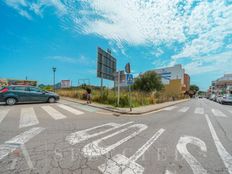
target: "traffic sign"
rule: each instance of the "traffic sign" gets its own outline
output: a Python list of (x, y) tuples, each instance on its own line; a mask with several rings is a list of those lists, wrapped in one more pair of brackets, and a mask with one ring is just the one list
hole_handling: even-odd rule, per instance
[(133, 83), (133, 75), (131, 74), (127, 74), (126, 77), (127, 85), (132, 85)]

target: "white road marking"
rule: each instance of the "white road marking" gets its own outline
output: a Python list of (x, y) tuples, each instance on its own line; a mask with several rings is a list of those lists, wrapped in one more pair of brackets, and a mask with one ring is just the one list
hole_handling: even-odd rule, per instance
[(0, 123), (1, 123), (8, 113), (9, 111), (9, 109), (4, 109), (6, 110), (0, 110)]
[[(96, 156), (100, 156), (105, 154), (114, 149), (120, 145), (124, 143), (130, 139), (136, 136), (146, 129), (147, 129), (147, 125), (141, 124), (135, 124), (133, 125), (132, 125), (127, 128), (121, 130), (109, 135), (97, 140), (92, 142), (92, 143), (87, 144), (82, 150), (84, 155), (87, 156), (93, 157)], [(99, 146), (100, 143), (103, 144), (105, 140), (121, 133), (125, 132), (130, 129), (132, 129), (133, 128), (137, 128), (140, 130), (137, 130), (128, 136), (121, 140), (116, 142), (116, 143), (111, 145), (107, 147), (105, 147)]]
[(175, 106), (169, 106), (171, 107), (167, 107), (161, 110), (169, 111), (174, 109), (178, 107)]
[(195, 109), (194, 113), (197, 114), (204, 114), (204, 108), (200, 108), (199, 107), (195, 108)]
[(0, 160), (7, 156), (8, 154), (12, 152), (18, 148), (22, 145), (26, 143), (31, 139), (40, 133), (46, 128), (36, 127), (22, 133), (6, 142), (4, 144), (0, 145)]
[(213, 109), (211, 110), (214, 115), (220, 117), (228, 117), (226, 115), (219, 110), (217, 109)]
[(226, 150), (223, 146), (219, 139), (213, 126), (207, 114), (205, 115), (210, 131), (212, 136), (218, 152), (224, 164), (228, 170), (229, 173), (232, 174), (232, 157)]
[(19, 128), (21, 128), (35, 125), (39, 124), (39, 122), (36, 116), (35, 112), (33, 108), (22, 108), (21, 111), (20, 121)]
[[(119, 128), (127, 125), (132, 123), (134, 122), (128, 122), (124, 124), (110, 123), (105, 124), (98, 126), (83, 130), (73, 133), (72, 133), (68, 136), (66, 137), (66, 141), (67, 141), (72, 145), (74, 145), (81, 142), (89, 139), (103, 134)], [(90, 131), (92, 131), (96, 129), (103, 128), (105, 127), (111, 127), (113, 128), (109, 128), (100, 132), (95, 133), (91, 134), (87, 133)]]
[(47, 112), (53, 119), (57, 120), (66, 118), (67, 117), (55, 109), (50, 106), (42, 106), (41, 108)]
[(108, 174), (142, 174), (144, 170), (144, 168), (140, 165), (135, 162), (150, 148), (150, 147), (160, 136), (165, 130), (163, 129), (161, 129), (153, 135), (136, 153), (129, 158), (126, 157), (120, 154), (118, 154), (111, 159), (110, 159), (104, 164), (103, 164), (97, 168), (103, 173)]
[(184, 107), (180, 109), (179, 112), (187, 112), (188, 111), (190, 107)]
[(231, 113), (232, 113), (232, 110), (227, 110)]
[(172, 172), (168, 170), (167, 171), (166, 169), (164, 174), (176, 174), (176, 172)]
[(84, 114), (83, 112), (75, 109), (66, 105), (60, 104), (56, 105), (63, 109), (72, 113), (75, 115), (79, 115)]
[(190, 154), (186, 147), (188, 144), (192, 144), (198, 146), (203, 152), (207, 152), (207, 148), (204, 142), (198, 138), (190, 136), (183, 136), (185, 137), (180, 137), (180, 138), (176, 147), (178, 151), (183, 157), (187, 162), (191, 168), (194, 174), (206, 174), (208, 173), (196, 159)]

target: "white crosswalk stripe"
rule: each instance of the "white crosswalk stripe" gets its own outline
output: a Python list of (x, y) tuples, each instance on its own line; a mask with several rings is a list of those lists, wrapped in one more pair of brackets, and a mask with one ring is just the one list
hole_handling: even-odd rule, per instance
[(22, 145), (26, 143), (31, 139), (42, 132), (45, 128), (37, 127), (36, 127), (20, 134), (1, 145), (0, 146), (0, 160), (7, 156), (8, 154), (12, 152), (18, 148)]
[(56, 105), (63, 109), (72, 113), (75, 115), (79, 115), (84, 114), (83, 112), (75, 109), (66, 105), (60, 104)]
[(9, 109), (4, 109), (6, 110), (0, 110), (0, 123), (1, 123), (8, 113), (9, 111)]
[(21, 114), (20, 119), (19, 128), (27, 127), (39, 124), (39, 122), (36, 116), (35, 112), (33, 108), (22, 108), (21, 110)]
[(213, 109), (211, 110), (214, 115), (218, 117), (227, 117), (224, 113), (217, 109)]
[(196, 107), (194, 113), (197, 114), (204, 114), (204, 108), (197, 107), (197, 109)]
[(178, 107), (176, 106), (169, 106), (171, 107), (167, 107), (161, 110), (169, 111), (174, 109)]
[(41, 108), (47, 112), (53, 119), (57, 120), (66, 118), (67, 117), (55, 109), (50, 106), (42, 106)]
[(231, 113), (232, 113), (232, 110), (227, 110)]
[(180, 109), (179, 112), (187, 112), (188, 111), (190, 107), (184, 107)]

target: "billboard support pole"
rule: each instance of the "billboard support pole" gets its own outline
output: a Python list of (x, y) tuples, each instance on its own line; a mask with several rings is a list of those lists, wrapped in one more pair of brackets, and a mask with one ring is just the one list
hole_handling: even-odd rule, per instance
[(120, 71), (118, 71), (118, 93), (117, 104), (119, 108), (120, 100)]
[(103, 69), (104, 71), (103, 67), (104, 57), (102, 57), (102, 61), (101, 72), (101, 100), (103, 100)]

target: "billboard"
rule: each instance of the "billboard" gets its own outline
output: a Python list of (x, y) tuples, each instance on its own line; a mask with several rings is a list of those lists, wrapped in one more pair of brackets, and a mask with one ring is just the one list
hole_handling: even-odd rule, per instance
[(6, 79), (0, 79), (0, 86), (7, 86), (8, 84)]
[(114, 74), (116, 71), (116, 64), (117, 62), (115, 58), (111, 55), (110, 51), (107, 52), (102, 49), (98, 47), (97, 60), (97, 77), (105, 79), (114, 81)]
[(24, 85), (33, 86), (37, 86), (37, 81), (25, 80), (8, 79), (0, 79), (0, 86), (16, 85)]
[(61, 80), (61, 88), (70, 88), (71, 86), (71, 81), (69, 80)]

